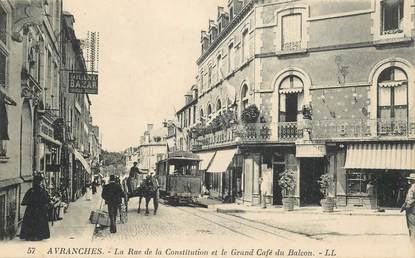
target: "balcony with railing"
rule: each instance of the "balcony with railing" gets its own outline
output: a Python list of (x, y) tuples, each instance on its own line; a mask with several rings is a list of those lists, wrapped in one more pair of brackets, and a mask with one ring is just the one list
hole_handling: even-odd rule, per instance
[(335, 120), (320, 120), (312, 121), (311, 138), (317, 140), (358, 140), (385, 139), (398, 140), (402, 139), (415, 138), (415, 120), (397, 119), (368, 119), (364, 120), (348, 119), (337, 119)]
[[(297, 123), (295, 122), (289, 123), (258, 123), (238, 124), (224, 130), (217, 131), (193, 138), (191, 143), (192, 147), (192, 150), (201, 150), (224, 146), (239, 144), (246, 144), (275, 143), (279, 141), (289, 143), (293, 143), (298, 139), (302, 138), (302, 130), (297, 129)], [(278, 134), (276, 134), (277, 130), (278, 127)]]
[[(415, 120), (377, 119), (357, 120), (359, 119), (337, 119), (335, 120), (311, 120), (307, 125), (310, 132), (310, 140), (314, 142), (337, 141), (344, 141), (375, 140), (379, 139), (386, 140), (394, 140), (415, 139)], [(219, 147), (239, 144), (266, 143), (294, 143), (304, 138), (304, 121), (302, 122), (257, 123), (243, 124), (238, 124), (224, 130), (209, 133), (196, 137), (191, 140), (191, 146), (192, 150), (202, 150)]]

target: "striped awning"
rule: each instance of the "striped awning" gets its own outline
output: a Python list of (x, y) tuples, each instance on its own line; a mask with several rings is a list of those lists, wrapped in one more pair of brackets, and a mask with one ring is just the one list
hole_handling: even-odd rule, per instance
[(303, 88), (288, 88), (284, 89), (280, 89), (279, 92), (281, 94), (286, 94), (301, 93), (303, 90)]
[(80, 153), (76, 150), (74, 148), (74, 153), (75, 159), (79, 161), (85, 169), (88, 174), (91, 174), (91, 169), (89, 164), (84, 158), (81, 153)]
[(226, 171), (232, 161), (233, 158), (237, 151), (237, 150), (238, 149), (234, 148), (232, 149), (222, 150), (218, 150), (210, 166), (208, 167), (207, 172), (214, 173), (222, 173)]
[(199, 167), (200, 170), (207, 170), (207, 169), (211, 163), (214, 156), (216, 152), (214, 151), (209, 151), (211, 152), (198, 153), (196, 154), (200, 157), (201, 161)]
[(404, 170), (415, 170), (415, 144), (403, 143), (368, 143), (366, 144), (352, 144), (347, 147), (347, 152), (345, 166), (346, 169), (381, 169)]
[(408, 83), (407, 82), (406, 80), (401, 80), (399, 81), (386, 81), (379, 83), (379, 86), (382, 87), (395, 87), (400, 86)]

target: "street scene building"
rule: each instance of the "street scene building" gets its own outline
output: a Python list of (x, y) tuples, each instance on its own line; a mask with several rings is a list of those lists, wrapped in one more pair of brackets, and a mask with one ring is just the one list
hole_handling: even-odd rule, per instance
[(31, 187), (34, 173), (43, 175), (45, 187), (52, 198), (51, 212), (63, 207), (61, 203), (79, 198), (85, 190), (85, 184), (91, 181), (91, 162), (94, 167), (98, 169), (101, 144), (98, 127), (91, 124), (92, 120), (89, 110), (91, 103), (88, 94), (70, 94), (68, 88), (68, 70), (86, 70), (79, 39), (76, 38), (73, 28), (74, 19), (72, 15), (62, 11), (62, 1), (1, 1), (0, 6), (0, 125), (0, 173), (0, 238), (14, 237), (22, 221), (25, 206), (20, 205), (25, 192)]
[[(229, 1), (228, 12), (219, 7), (216, 20), (210, 20), (207, 30), (201, 32), (201, 45), (202, 53), (197, 62), (199, 68), (198, 83), (197, 120), (203, 123), (214, 116), (223, 117), (223, 108), (233, 113), (234, 120), (227, 120), (230, 124), (210, 123), (211, 130), (199, 136), (199, 127), (194, 130), (197, 136), (193, 138), (193, 151), (213, 161), (206, 171), (212, 180), (206, 183), (213, 189), (214, 197), (236, 199), (256, 205), (263, 201), (276, 205), (282, 203), (281, 189), (278, 184), (279, 174), (288, 168), (296, 171), (296, 186), (295, 195), (298, 205), (318, 205), (322, 197), (317, 181), (322, 174), (330, 174), (336, 182), (330, 187), (330, 195), (335, 197), (338, 206), (374, 208), (383, 207), (400, 207), (404, 200), (404, 178), (415, 169), (413, 89), (413, 43), (414, 24), (411, 18), (414, 11), (410, 1), (355, 1), (324, 3), (316, 1)], [(216, 166), (216, 159), (220, 159), (221, 166)]]
[[(61, 249), (50, 247), (46, 254), (34, 243), (23, 255), (79, 255), (83, 250), (87, 255), (197, 257), (412, 257), (414, 252), (415, 224), (415, 0), (217, 0), (137, 1), (121, 2), (87, 0), (0, 0), (0, 239), (12, 244), (51, 238), (48, 242), (74, 240)], [(98, 69), (100, 50), (104, 53), (102, 69)], [(81, 244), (100, 243), (84, 249)]]

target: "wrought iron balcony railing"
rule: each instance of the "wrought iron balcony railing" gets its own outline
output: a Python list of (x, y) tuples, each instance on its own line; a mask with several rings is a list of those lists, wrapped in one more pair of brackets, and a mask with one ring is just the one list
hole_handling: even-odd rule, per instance
[[(382, 138), (385, 139), (398, 139), (415, 138), (415, 119), (410, 120), (400, 119), (367, 119), (363, 120), (355, 119), (338, 119), (334, 120), (312, 120), (307, 124), (310, 134), (310, 140), (314, 141), (347, 140), (366, 140)], [(210, 148), (234, 144), (255, 143), (280, 142), (293, 143), (304, 138), (304, 122), (281, 122), (277, 123), (258, 123), (234, 125), (230, 128), (220, 131), (203, 135), (191, 140), (191, 146), (193, 150)]]

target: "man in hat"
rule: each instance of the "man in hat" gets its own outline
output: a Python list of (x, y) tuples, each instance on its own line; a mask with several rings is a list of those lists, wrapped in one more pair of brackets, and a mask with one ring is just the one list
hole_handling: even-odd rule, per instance
[(130, 168), (129, 177), (127, 179), (127, 184), (128, 190), (130, 193), (134, 190), (132, 186), (133, 182), (133, 181), (138, 174), (142, 174), (137, 166), (138, 163), (136, 162), (134, 162), (132, 167)]
[(401, 212), (405, 210), (406, 214), (407, 227), (408, 227), (410, 239), (414, 241), (415, 241), (415, 173), (411, 173), (409, 177), (407, 177), (408, 181), (408, 182), (411, 186), (408, 190), (405, 201), (406, 202), (402, 205)]
[(116, 223), (117, 211), (122, 202), (122, 199), (124, 195), (124, 193), (120, 185), (116, 183), (116, 179), (115, 175), (111, 175), (109, 179), (109, 183), (104, 186), (102, 193), (102, 197), (105, 201), (108, 206), (108, 212), (110, 219), (110, 232), (112, 233), (116, 233)]

